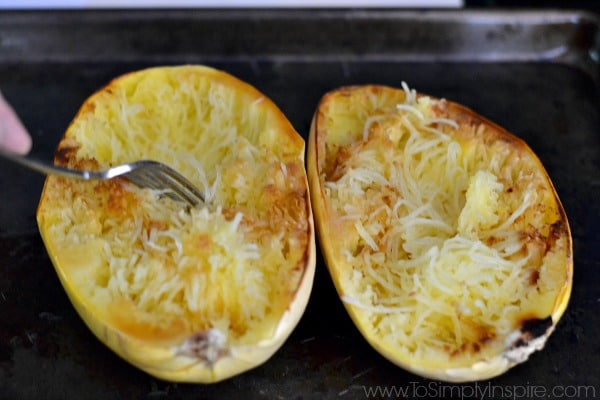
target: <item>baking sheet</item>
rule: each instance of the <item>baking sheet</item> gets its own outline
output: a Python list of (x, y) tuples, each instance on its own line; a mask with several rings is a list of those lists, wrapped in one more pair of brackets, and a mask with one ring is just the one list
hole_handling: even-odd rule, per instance
[(62, 133), (85, 98), (117, 75), (147, 66), (198, 63), (221, 68), (258, 87), (281, 107), (298, 131), (306, 138), (314, 107), (325, 92), (341, 85), (371, 83), (399, 86), (403, 80), (421, 92), (461, 102), (525, 139), (545, 164), (569, 217), (574, 239), (575, 279), (570, 305), (544, 350), (500, 377), (474, 384), (452, 385), (413, 376), (385, 360), (365, 342), (343, 309), (319, 254), (313, 294), (301, 322), (283, 347), (265, 364), (245, 374), (214, 385), (175, 384), (158, 380), (130, 366), (102, 345), (83, 324), (64, 293), (39, 237), (34, 216), (44, 178), (0, 160), (0, 399), (130, 399), (134, 398), (219, 399), (223, 398), (268, 399), (361, 399), (385, 389), (389, 398), (531, 398), (544, 391), (547, 397), (600, 397), (600, 297), (598, 282), (600, 263), (600, 116), (599, 21), (595, 15), (573, 11), (482, 11), (274, 10), (82, 10), (78, 11), (28, 11), (0, 13), (0, 89), (16, 109), (34, 137), (33, 156), (50, 160)]
[(50, 9), (65, 8), (69, 9), (80, 8), (162, 8), (216, 8), (302, 8), (312, 7), (323, 8), (338, 8), (361, 7), (365, 8), (382, 7), (392, 7), (397, 8), (401, 7), (438, 8), (458, 8), (463, 6), (462, 0), (129, 0), (125, 3), (121, 0), (3, 0), (0, 4), (0, 9)]

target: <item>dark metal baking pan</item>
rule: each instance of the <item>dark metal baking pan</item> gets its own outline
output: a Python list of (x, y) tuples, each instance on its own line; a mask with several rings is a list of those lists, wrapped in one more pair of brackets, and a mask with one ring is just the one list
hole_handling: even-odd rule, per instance
[(130, 366), (96, 340), (74, 311), (62, 289), (40, 239), (34, 217), (44, 178), (0, 161), (0, 399), (127, 399), (160, 398), (335, 399), (367, 398), (370, 390), (387, 387), (389, 397), (504, 398), (510, 393), (531, 398), (534, 389), (556, 395), (600, 396), (600, 250), (600, 118), (599, 19), (591, 13), (566, 11), (227, 10), (95, 11), (20, 11), (0, 13), (0, 87), (34, 136), (33, 156), (50, 159), (59, 139), (84, 98), (119, 74), (147, 66), (190, 63), (199, 63), (221, 68), (256, 86), (279, 105), (300, 133), (306, 137), (314, 107), (325, 91), (347, 84), (376, 83), (398, 86), (404, 81), (421, 92), (461, 102), (525, 139), (544, 162), (568, 213), (573, 233), (575, 268), (574, 288), (569, 308), (543, 351), (533, 354), (529, 361), (490, 381), (464, 385), (448, 385), (414, 376), (386, 361), (365, 342), (345, 312), (320, 258), (312, 297), (301, 322), (284, 346), (265, 364), (245, 374), (211, 386), (162, 382)]

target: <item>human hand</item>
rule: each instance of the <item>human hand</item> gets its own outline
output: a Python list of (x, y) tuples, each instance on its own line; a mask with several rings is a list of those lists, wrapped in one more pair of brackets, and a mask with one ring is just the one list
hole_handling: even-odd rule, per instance
[(28, 153), (31, 148), (32, 144), (31, 136), (20, 120), (13, 108), (5, 100), (0, 92), (0, 148), (17, 153), (22, 154)]

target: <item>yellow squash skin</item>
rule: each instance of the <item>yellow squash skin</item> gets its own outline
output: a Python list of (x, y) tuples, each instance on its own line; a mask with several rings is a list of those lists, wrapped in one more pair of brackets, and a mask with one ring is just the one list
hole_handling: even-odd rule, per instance
[(489, 379), (526, 360), (533, 351), (540, 350), (565, 311), (570, 296), (573, 270), (572, 241), (567, 217), (542, 163), (524, 142), (493, 123), (458, 104), (421, 95), (405, 86), (401, 89), (383, 86), (367, 85), (337, 88), (323, 96), (313, 117), (308, 144), (307, 169), (319, 243), (335, 287), (355, 325), (373, 348), (396, 365), (423, 377), (453, 382), (462, 382)]
[(150, 68), (118, 77), (85, 101), (56, 149), (55, 163), (71, 167), (98, 169), (138, 159), (152, 159), (164, 162), (185, 175), (205, 193), (208, 203), (191, 209), (157, 192), (139, 188), (120, 178), (107, 182), (77, 182), (54, 177), (47, 178), (37, 212), (39, 230), (57, 274), (75, 309), (96, 337), (125, 360), (159, 379), (181, 382), (208, 383), (220, 381), (256, 367), (270, 358), (281, 346), (302, 317), (311, 291), (315, 266), (315, 236), (304, 161), (304, 142), (275, 104), (250, 85), (222, 71), (203, 66), (188, 65)]

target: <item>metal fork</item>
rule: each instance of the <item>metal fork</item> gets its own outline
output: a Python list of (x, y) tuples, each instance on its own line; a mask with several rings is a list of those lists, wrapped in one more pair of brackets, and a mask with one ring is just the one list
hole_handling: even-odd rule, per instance
[(173, 169), (162, 163), (151, 160), (142, 160), (130, 163), (118, 165), (101, 171), (79, 170), (57, 166), (52, 164), (0, 150), (1, 157), (47, 175), (53, 175), (80, 180), (106, 180), (118, 177), (123, 177), (140, 187), (164, 191), (166, 195), (176, 200), (183, 201), (192, 207), (205, 202), (204, 194), (197, 189), (189, 180)]

